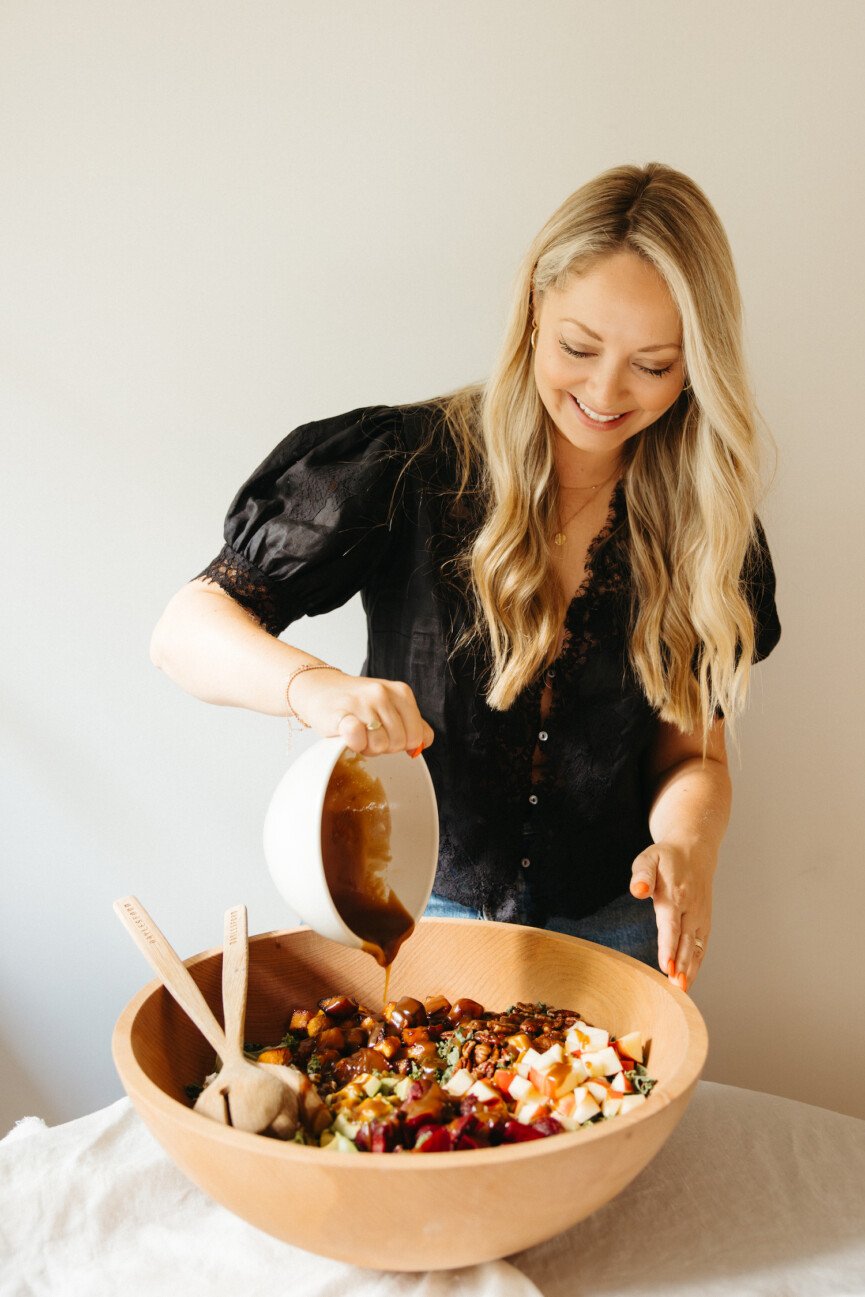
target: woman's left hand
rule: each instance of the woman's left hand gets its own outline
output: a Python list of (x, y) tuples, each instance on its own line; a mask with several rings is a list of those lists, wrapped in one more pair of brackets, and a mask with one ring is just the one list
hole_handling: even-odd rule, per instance
[[(684, 990), (688, 990), (695, 980), (707, 947), (711, 928), (713, 882), (717, 856), (704, 845), (689, 848), (676, 843), (660, 841), (642, 851), (632, 864), (631, 894), (640, 899), (653, 899), (658, 931), (659, 967)], [(702, 942), (702, 948), (696, 944), (697, 938)]]

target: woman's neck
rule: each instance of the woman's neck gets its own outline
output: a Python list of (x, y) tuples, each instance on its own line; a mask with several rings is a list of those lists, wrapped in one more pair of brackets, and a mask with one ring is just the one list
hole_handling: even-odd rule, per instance
[(563, 437), (557, 436), (554, 447), (554, 458), (560, 486), (565, 489), (572, 488), (595, 487), (618, 476), (624, 466), (624, 458), (620, 447), (610, 454), (588, 452), (575, 447)]

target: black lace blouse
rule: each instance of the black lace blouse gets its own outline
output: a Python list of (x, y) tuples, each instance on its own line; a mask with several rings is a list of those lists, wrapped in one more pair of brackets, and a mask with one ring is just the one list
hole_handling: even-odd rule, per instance
[[(425, 756), (436, 790), (440, 810), (441, 848), (435, 891), (447, 898), (480, 909), (490, 918), (541, 923), (554, 914), (582, 918), (627, 890), (633, 858), (651, 841), (643, 764), (658, 721), (627, 660), (630, 601), (626, 506), (622, 485), (615, 490), (607, 523), (589, 548), (585, 580), (567, 611), (565, 647), (548, 675), (551, 707), (541, 720), (542, 678), (526, 690), (507, 712), (492, 711), (483, 700), (483, 665), (476, 651), (451, 652), (468, 610), (453, 559), (477, 523), (468, 496), (453, 504), (454, 462), (447, 438), (436, 432), (437, 406), (427, 403), (406, 407), (370, 406), (297, 427), (272, 451), (238, 492), (225, 519), (225, 547), (203, 572), (254, 614), (274, 636), (301, 616), (326, 613), (360, 592), (369, 627), (365, 675), (408, 682), (437, 737)], [(769, 654), (780, 636), (771, 559), (761, 530), (759, 551), (748, 565), (748, 587), (757, 622), (757, 660)], [(543, 755), (539, 779), (532, 763), (538, 749)]]

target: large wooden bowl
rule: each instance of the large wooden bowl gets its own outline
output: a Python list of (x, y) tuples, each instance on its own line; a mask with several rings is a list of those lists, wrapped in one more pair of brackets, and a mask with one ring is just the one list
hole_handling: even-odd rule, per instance
[[(449, 1153), (376, 1155), (328, 1152), (226, 1128), (191, 1110), (183, 1087), (200, 1081), (213, 1064), (212, 1050), (159, 983), (148, 984), (127, 1006), (114, 1029), (113, 1050), (118, 1073), (139, 1114), (179, 1167), (214, 1199), (267, 1233), (318, 1254), (367, 1267), (397, 1270), (441, 1269), (477, 1263), (517, 1252), (572, 1226), (618, 1194), (655, 1155), (682, 1116), (706, 1059), (707, 1035), (703, 1019), (689, 998), (660, 974), (637, 961), (592, 943), (531, 928), (469, 920), (424, 919), (398, 956), (392, 972), (390, 995), (471, 997), (497, 1012), (522, 999), (578, 1010), (586, 1020), (618, 1035), (639, 1028), (650, 1041), (647, 1068), (659, 1082), (646, 1103), (630, 1114), (581, 1130), (519, 1145)], [(368, 955), (330, 942), (305, 927), (251, 938), (246, 1039), (269, 1044), (281, 1039), (291, 1008), (333, 993), (346, 992), (375, 1008), (382, 1003), (383, 972)], [(221, 953), (210, 950), (186, 963), (219, 1018)]]

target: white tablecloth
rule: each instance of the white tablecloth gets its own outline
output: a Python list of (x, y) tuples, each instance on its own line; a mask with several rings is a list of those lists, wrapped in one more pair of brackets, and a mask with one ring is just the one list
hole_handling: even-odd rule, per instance
[(374, 1297), (651, 1297), (865, 1297), (865, 1121), (760, 1093), (702, 1081), (680, 1126), (653, 1162), (616, 1200), (565, 1234), (507, 1260), (460, 1270), (416, 1275), (373, 1272), (319, 1258), (266, 1236), (210, 1200), (176, 1169), (124, 1099), (99, 1112), (52, 1129), (29, 1117), (0, 1142), (0, 1294), (4, 1297), (117, 1297), (258, 1297)]

